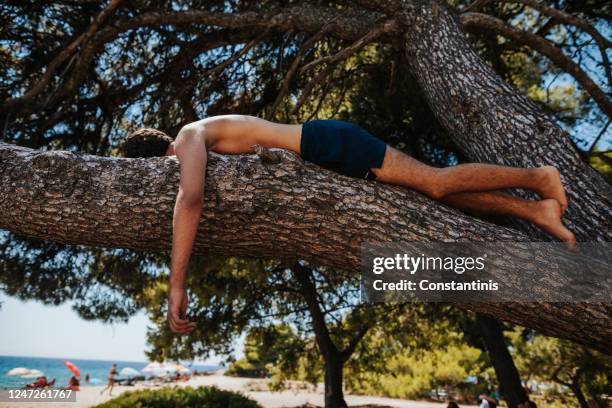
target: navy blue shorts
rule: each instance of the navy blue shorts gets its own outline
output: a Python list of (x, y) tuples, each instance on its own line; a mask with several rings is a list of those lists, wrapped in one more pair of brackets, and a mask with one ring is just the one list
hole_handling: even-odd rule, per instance
[(313, 120), (302, 124), (301, 145), (301, 157), (305, 160), (316, 164), (322, 167), (350, 177), (363, 178), (372, 180), (377, 177), (371, 172), (371, 168), (381, 168), (386, 150), (386, 144), (357, 125), (337, 120)]

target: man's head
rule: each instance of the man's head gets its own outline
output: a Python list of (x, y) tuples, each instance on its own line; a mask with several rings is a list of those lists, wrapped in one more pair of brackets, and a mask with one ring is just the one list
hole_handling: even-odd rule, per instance
[(140, 157), (154, 157), (172, 154), (173, 150), (171, 146), (173, 142), (172, 138), (163, 132), (152, 128), (141, 128), (127, 135), (127, 137), (123, 148), (125, 157), (133, 158)]

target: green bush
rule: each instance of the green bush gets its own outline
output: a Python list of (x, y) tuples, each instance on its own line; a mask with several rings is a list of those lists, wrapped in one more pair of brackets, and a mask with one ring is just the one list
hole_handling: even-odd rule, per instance
[(105, 403), (98, 405), (94, 408), (173, 408), (178, 407), (193, 408), (261, 408), (256, 402), (248, 398), (237, 393), (221, 390), (215, 387), (200, 387), (196, 388), (188, 387), (166, 387), (161, 389), (149, 390), (131, 391), (124, 393), (118, 397)]

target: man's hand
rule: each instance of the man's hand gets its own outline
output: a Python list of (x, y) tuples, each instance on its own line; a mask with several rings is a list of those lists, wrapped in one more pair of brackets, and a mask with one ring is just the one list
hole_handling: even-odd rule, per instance
[(188, 298), (184, 287), (178, 288), (171, 288), (169, 294), (168, 317), (169, 326), (173, 332), (181, 334), (187, 334), (193, 331), (196, 327), (196, 323), (191, 321), (186, 320), (186, 311), (188, 302)]

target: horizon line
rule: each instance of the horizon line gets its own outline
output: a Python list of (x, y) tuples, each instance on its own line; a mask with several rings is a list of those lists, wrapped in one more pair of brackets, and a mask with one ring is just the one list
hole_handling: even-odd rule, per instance
[[(116, 362), (137, 363), (142, 363), (144, 364), (152, 362), (150, 361), (124, 360), (120, 359), (110, 359), (88, 358), (77, 358), (73, 357), (69, 358), (61, 357), (32, 356), (20, 355), (12, 355), (0, 354), (0, 358), (5, 357), (29, 358), (48, 359), (71, 360), (85, 360), (90, 361), (109, 362), (118, 361)], [(191, 361), (195, 365), (200, 365), (218, 367), (222, 366), (219, 364), (203, 364), (203, 362), (197, 363), (196, 364), (196, 360), (181, 360), (184, 361)], [(165, 360), (170, 361), (174, 362), (174, 360)]]

